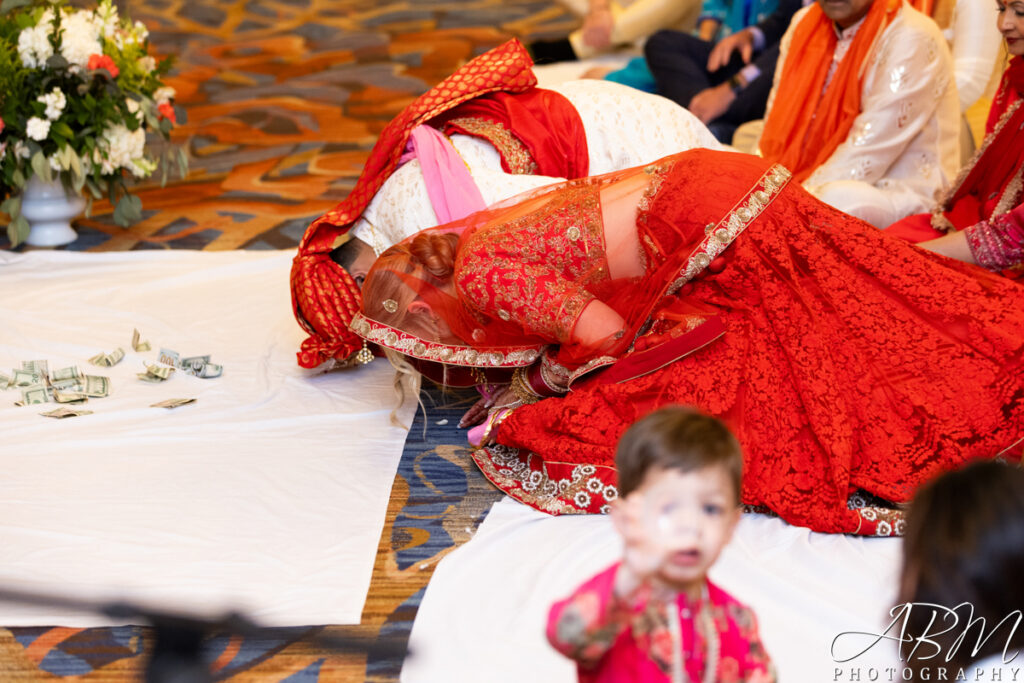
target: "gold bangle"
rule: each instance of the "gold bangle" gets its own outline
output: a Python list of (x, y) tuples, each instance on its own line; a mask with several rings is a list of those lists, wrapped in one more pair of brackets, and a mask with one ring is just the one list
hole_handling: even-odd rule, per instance
[(520, 367), (515, 370), (512, 377), (510, 388), (514, 395), (524, 404), (530, 404), (538, 402), (542, 397), (532, 390), (526, 377), (526, 368)]

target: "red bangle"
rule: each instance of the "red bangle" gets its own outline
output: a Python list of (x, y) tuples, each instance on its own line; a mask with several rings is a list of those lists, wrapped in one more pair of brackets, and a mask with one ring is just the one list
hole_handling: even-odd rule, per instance
[(525, 376), (531, 390), (539, 396), (548, 397), (559, 395), (565, 392), (560, 391), (556, 388), (549, 386), (543, 377), (540, 365), (539, 363), (531, 366), (526, 369)]

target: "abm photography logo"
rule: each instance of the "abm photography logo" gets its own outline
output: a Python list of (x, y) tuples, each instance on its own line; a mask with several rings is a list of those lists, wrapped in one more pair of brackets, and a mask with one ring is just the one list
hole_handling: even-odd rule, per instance
[[(1024, 619), (1021, 610), (1014, 610), (995, 623), (976, 615), (972, 604), (965, 602), (953, 607), (927, 603), (902, 603), (892, 608), (889, 613), (891, 620), (881, 633), (853, 631), (839, 633), (832, 641), (831, 654), (835, 664), (833, 681), (854, 683), (884, 681), (940, 681), (986, 683), (1024, 682), (1024, 659), (1011, 645), (1018, 641), (1020, 624)], [(886, 641), (898, 644), (900, 666), (865, 666), (857, 664), (857, 660)], [(911, 624), (922, 626), (910, 629)]]

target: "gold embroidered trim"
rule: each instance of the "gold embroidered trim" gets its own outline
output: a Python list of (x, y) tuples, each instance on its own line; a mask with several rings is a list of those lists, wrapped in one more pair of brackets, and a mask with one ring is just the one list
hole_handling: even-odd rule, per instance
[(540, 355), (542, 347), (501, 347), (485, 349), (478, 349), (468, 346), (449, 345), (428, 341), (368, 318), (361, 313), (357, 313), (350, 325), (351, 330), (366, 340), (397, 351), (406, 355), (424, 360), (454, 365), (476, 367), (520, 367), (532, 364)]
[[(607, 513), (610, 509), (610, 503), (618, 497), (617, 487), (606, 484), (596, 475), (598, 469), (614, 471), (612, 467), (567, 463), (547, 463), (540, 459), (540, 469), (532, 470), (531, 461), (539, 456), (528, 452), (523, 456), (520, 450), (497, 444), (475, 452), (473, 458), (487, 479), (511, 496), (540, 510), (553, 514), (588, 514), (595, 499), (601, 504), (600, 513)], [(547, 474), (547, 464), (574, 465), (569, 477), (556, 480)]]
[(494, 146), (505, 161), (512, 174), (533, 175), (537, 173), (538, 167), (526, 146), (507, 128), (501, 123), (478, 117), (461, 117), (451, 119), (448, 123), (461, 128), (472, 135), (486, 139)]
[(714, 258), (718, 256), (764, 211), (787, 184), (791, 177), (791, 173), (781, 165), (775, 164), (769, 169), (746, 195), (713, 227), (706, 231), (706, 237), (691, 255), (679, 278), (674, 281), (667, 291), (669, 295), (675, 294), (682, 286), (706, 268)]
[[(932, 213), (931, 224), (935, 229), (946, 233), (954, 231), (956, 227), (942, 214), (951, 208), (952, 199), (961, 189), (968, 176), (985, 152), (989, 148), (1024, 101), (1018, 100), (1010, 105), (999, 118), (991, 133), (987, 135), (968, 163), (962, 167), (954, 181), (942, 196)], [(1007, 186), (990, 218), (1005, 213), (1015, 206), (1024, 182), (1022, 178), (1024, 167), (1021, 167)], [(1001, 90), (996, 100), (1006, 94)]]

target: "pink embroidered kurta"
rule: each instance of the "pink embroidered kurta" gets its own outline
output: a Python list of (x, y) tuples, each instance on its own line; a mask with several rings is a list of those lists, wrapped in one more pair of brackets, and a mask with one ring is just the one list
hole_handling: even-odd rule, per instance
[[(567, 599), (557, 603), (550, 609), (547, 630), (548, 640), (558, 651), (577, 662), (579, 682), (586, 683), (660, 682), (672, 680), (673, 652), (680, 649), (689, 681), (703, 681), (711, 650), (697, 622), (701, 609), (710, 609), (719, 642), (719, 652), (715, 682), (734, 683), (756, 677), (760, 681), (775, 682), (772, 663), (760, 640), (754, 613), (711, 582), (707, 582), (708, 607), (699, 600), (691, 604), (684, 594), (679, 594), (673, 603), (653, 599), (649, 588), (641, 588), (633, 599), (627, 602), (617, 597), (613, 589), (616, 573), (620, 565), (616, 563), (582, 585)], [(676, 643), (668, 621), (670, 614), (679, 621), (681, 643)]]

